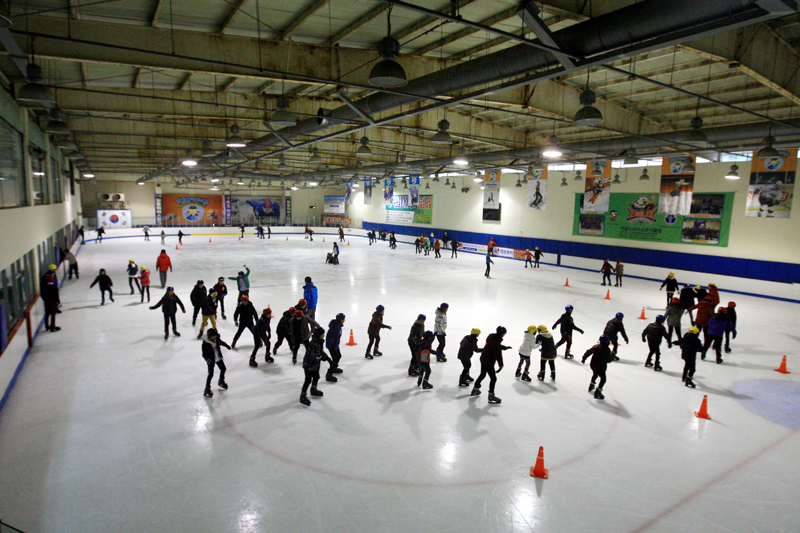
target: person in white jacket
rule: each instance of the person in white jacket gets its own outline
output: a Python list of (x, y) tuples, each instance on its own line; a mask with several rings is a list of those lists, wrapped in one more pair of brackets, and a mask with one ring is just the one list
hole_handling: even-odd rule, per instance
[[(536, 346), (535, 338), (537, 331), (537, 326), (530, 326), (524, 333), (522, 344), (519, 349), (520, 360), (516, 372), (516, 377), (520, 377), (524, 381), (530, 382), (529, 370), (531, 353)], [(524, 373), (522, 369), (523, 362), (525, 364)]]
[(434, 332), (438, 340), (438, 343), (436, 351), (436, 356), (437, 362), (446, 362), (446, 357), (443, 351), (446, 344), (447, 312), (449, 304), (443, 302), (435, 312)]

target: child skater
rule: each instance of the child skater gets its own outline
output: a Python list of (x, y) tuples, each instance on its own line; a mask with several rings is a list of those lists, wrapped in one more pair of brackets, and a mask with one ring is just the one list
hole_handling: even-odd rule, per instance
[(224, 304), (224, 299), (228, 292), (227, 286), (225, 284), (225, 277), (218, 277), (218, 283), (214, 285), (214, 290), (217, 294), (217, 301), (219, 304), (222, 319), (225, 320), (226, 318)]
[(443, 350), (444, 350), (446, 344), (447, 312), (449, 308), (449, 304), (443, 302), (435, 311), (435, 319), (434, 332), (438, 341), (437, 347), (435, 353), (437, 362), (446, 362), (447, 360)]
[(560, 328), (561, 338), (555, 346), (556, 350), (561, 345), (566, 343), (565, 359), (571, 359), (574, 357), (570, 351), (572, 344), (572, 333), (574, 329), (582, 334), (585, 332), (576, 326), (572, 317), (572, 313), (575, 308), (571, 305), (565, 306), (565, 311), (552, 327), (555, 329), (560, 323)]
[[(383, 305), (378, 305), (372, 316), (368, 329), (369, 342), (366, 349), (365, 359), (373, 359), (373, 356), (377, 357), (383, 354), (379, 351), (380, 337), (380, 330), (385, 328), (391, 330), (391, 326), (383, 324), (383, 317), (385, 309)], [(373, 350), (371, 355), (371, 350)]]
[(261, 316), (256, 324), (255, 347), (251, 356), (251, 360), (255, 360), (256, 355), (262, 344), (266, 347), (265, 362), (270, 363), (274, 362), (274, 360), (270, 355), (270, 349), (271, 329), (270, 324), (272, 317), (272, 312), (269, 306), (263, 310)]
[(215, 364), (220, 370), (220, 375), (218, 385), (224, 389), (228, 389), (228, 386), (224, 379), (226, 370), (221, 351), (221, 347), (230, 348), (219, 336), (218, 331), (214, 328), (209, 328), (203, 338), (202, 355), (207, 364), (208, 370), (206, 385), (204, 392), (204, 396), (208, 398), (213, 398), (213, 393), (210, 387), (214, 374), (214, 370)]
[(731, 332), (734, 340), (736, 337), (736, 327), (737, 317), (735, 309), (736, 305), (734, 301), (729, 301), (727, 309), (727, 315), (729, 319), (731, 325), (731, 329), (726, 329), (725, 334), (725, 353), (731, 353), (730, 342)]
[(475, 380), (469, 374), (471, 366), (471, 358), (474, 353), (479, 353), (484, 350), (478, 347), (478, 337), (481, 332), (479, 328), (473, 328), (470, 333), (461, 340), (458, 353), (458, 359), (462, 362), (463, 370), (459, 380), (459, 386), (467, 386)]
[(176, 327), (176, 316), (178, 307), (180, 307), (183, 313), (186, 313), (185, 308), (181, 300), (174, 292), (174, 288), (170, 286), (163, 297), (155, 306), (151, 306), (150, 309), (154, 310), (161, 307), (163, 312), (165, 333), (164, 339), (167, 340), (169, 336), (169, 325), (171, 323), (174, 336), (178, 337), (181, 336)]
[(675, 277), (675, 273), (671, 271), (665, 279), (661, 285), (659, 290), (662, 290), (666, 285), (667, 293), (667, 306), (671, 303), (673, 296), (679, 289), (679, 284)]
[(276, 327), (277, 339), (272, 351), (273, 356), (277, 354), (277, 350), (285, 339), (289, 345), (291, 345), (290, 330), (290, 323), (294, 316), (295, 308), (291, 307), (286, 311), (284, 311)]
[(338, 313), (334, 319), (330, 321), (325, 344), (330, 354), (331, 362), (329, 369), (326, 376), (326, 381), (334, 381), (330, 379), (335, 374), (344, 372), (339, 366), (339, 362), (341, 359), (340, 343), (342, 334), (342, 330), (346, 317), (344, 313)]
[(190, 295), (190, 303), (192, 304), (193, 308), (192, 326), (196, 326), (197, 317), (201, 310), (207, 296), (207, 291), (203, 280), (198, 280)]
[(693, 325), (684, 336), (679, 340), (674, 343), (681, 346), (681, 357), (685, 363), (682, 375), (682, 380), (686, 387), (695, 388), (696, 386), (693, 381), (693, 377), (696, 366), (696, 359), (697, 353), (703, 350), (703, 345), (699, 338), (700, 329)]
[(490, 379), (488, 401), (491, 404), (500, 404), (502, 400), (494, 395), (494, 390), (497, 379), (494, 365), (498, 365), (497, 373), (501, 371), (503, 367), (502, 351), (512, 348), (511, 347), (502, 345), (503, 338), (507, 331), (504, 327), (498, 326), (495, 333), (493, 333), (488, 336), (480, 358), (481, 366), (481, 372), (474, 384), (471, 396), (481, 395), (480, 386), (483, 379), (488, 375)]
[[(530, 325), (523, 335), (523, 342), (519, 349), (520, 360), (514, 377), (520, 378), (524, 381), (528, 382), (532, 381), (529, 375), (530, 359), (532, 351), (535, 345), (535, 336), (537, 332), (536, 326)], [(524, 373), (522, 369), (524, 362)]]
[(136, 290), (141, 292), (138, 280), (138, 275), (139, 269), (134, 260), (130, 259), (127, 268), (127, 272), (129, 280), (130, 294), (133, 295), (134, 293), (134, 283), (136, 286)]
[(534, 258), (534, 263), (533, 267), (536, 268), (540, 268), (540, 260), (541, 258), (544, 254), (540, 251), (539, 247), (535, 247), (534, 254), (533, 252)]
[(418, 362), (418, 355), (424, 332), (424, 323), (426, 319), (426, 315), (419, 314), (416, 321), (413, 323), (409, 333), (408, 342), (409, 348), (411, 352), (411, 358), (408, 370), (408, 375), (415, 377), (419, 375)]
[(551, 370), (551, 380), (555, 381), (556, 377), (555, 366), (555, 359), (557, 355), (554, 341), (552, 335), (544, 325), (540, 325), (537, 329), (536, 344), (540, 346), (541, 354), (540, 371), (537, 376), (540, 381), (544, 381), (545, 367), (548, 362)]
[(109, 294), (109, 298), (111, 302), (114, 302), (112, 289), (110, 288), (113, 286), (113, 282), (107, 274), (105, 269), (99, 269), (99, 275), (95, 279), (90, 286), (91, 288), (98, 284), (101, 291), (101, 305), (104, 305), (105, 301), (105, 292), (107, 291)]
[(310, 392), (310, 396), (323, 397), (323, 392), (317, 389), (317, 385), (319, 380), (319, 371), (322, 360), (330, 362), (330, 359), (323, 349), (325, 330), (321, 327), (317, 326), (314, 330), (309, 346), (302, 363), (305, 375), (305, 379), (303, 384), (299, 402), (309, 407), (311, 403), (306, 394), (308, 390), (309, 384), (311, 387)]
[[(664, 315), (657, 315), (654, 322), (648, 325), (642, 332), (642, 342), (648, 342), (649, 352), (646, 360), (645, 367), (654, 367), (654, 371), (661, 371), (660, 360), (660, 348), (662, 336), (666, 340), (669, 348), (673, 347), (669, 335), (663, 324), (665, 319)], [(652, 355), (655, 355), (655, 366), (652, 364)]]
[[(607, 335), (602, 335), (599, 339), (599, 343), (585, 352), (582, 358), (582, 364), (585, 364), (587, 357), (592, 357), (590, 364), (593, 373), (589, 387), (588, 392), (595, 391), (594, 397), (599, 400), (604, 400), (604, 395), (601, 393), (606, 382), (606, 372), (608, 363), (613, 360), (609, 346), (611, 341)], [(598, 385), (597, 378), (601, 378)]]
[(624, 266), (620, 259), (618, 260), (615, 267), (615, 286), (621, 287), (624, 274)]
[(681, 338), (681, 319), (683, 315), (683, 310), (681, 307), (680, 298), (676, 297), (673, 297), (672, 302), (667, 308), (665, 314), (664, 314), (668, 328), (668, 340), (671, 340), (673, 331), (675, 331), (677, 340)]
[(486, 260), (486, 266), (485, 277), (490, 278), (490, 273), (491, 265), (494, 264), (491, 258), (491, 253), (487, 252), (485, 260)]
[(421, 385), (423, 389), (430, 389), (434, 387), (428, 382), (431, 374), (430, 358), (431, 359), (432, 344), (435, 337), (434, 333), (430, 331), (425, 331), (419, 350), (419, 374), (417, 382), (418, 387)]
[(524, 267), (527, 268), (529, 263), (533, 269), (533, 263), (532, 259), (533, 257), (529, 249), (525, 249), (525, 262)]
[(140, 271), (139, 280), (141, 288), (141, 303), (144, 303), (144, 299), (145, 291), (147, 294), (147, 301), (150, 302), (150, 272), (146, 266), (141, 266)]

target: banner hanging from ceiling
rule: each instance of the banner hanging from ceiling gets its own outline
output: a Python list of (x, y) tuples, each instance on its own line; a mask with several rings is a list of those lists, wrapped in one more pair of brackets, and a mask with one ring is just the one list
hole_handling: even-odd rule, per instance
[(501, 169), (486, 169), (484, 177), (484, 195), (482, 215), (482, 220), (487, 221), (501, 221), (501, 216), (500, 193)]
[(388, 210), (392, 205), (392, 200), (394, 188), (394, 179), (393, 178), (389, 179), (384, 179), (384, 205)]
[(526, 205), (528, 210), (545, 210), (547, 205), (547, 169), (537, 170), (532, 171), (534, 177), (527, 180), (527, 200)]
[(659, 204), (659, 213), (686, 216), (690, 214), (692, 204), (693, 186), (695, 175), (695, 156), (675, 156), (673, 157), (664, 157), (662, 161)]
[[(587, 174), (585, 180), (585, 191), (583, 197), (583, 203), (581, 207), (581, 213), (590, 214), (606, 213), (609, 209), (609, 204), (611, 177), (611, 161), (597, 161), (587, 166), (586, 170)], [(595, 176), (595, 168), (599, 171)]]
[(164, 225), (218, 225), (222, 222), (224, 214), (223, 197), (219, 195), (189, 195), (163, 194), (162, 203)]
[(760, 158), (753, 155), (745, 216), (750, 217), (775, 218), (790, 218), (797, 165), (797, 150), (780, 151), (778, 156), (766, 158)]
[(370, 186), (365, 186), (364, 191), (364, 205), (372, 205), (372, 196), (373, 188), (370, 184)]

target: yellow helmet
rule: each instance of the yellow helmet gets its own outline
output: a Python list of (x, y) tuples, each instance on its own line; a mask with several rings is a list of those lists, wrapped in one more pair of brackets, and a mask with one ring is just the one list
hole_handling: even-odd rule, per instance
[(713, 283), (709, 283), (708, 286), (711, 287), (716, 287), (716, 284), (712, 282)]
[(544, 325), (539, 325), (537, 329), (538, 329), (538, 332), (543, 333), (548, 331), (547, 327)]
[(130, 263), (134, 263), (135, 261), (132, 259), (129, 260)]
[(537, 332), (537, 327), (532, 325), (527, 328), (527, 332), (534, 334)]
[(669, 273), (669, 277), (673, 277), (675, 276), (675, 272), (674, 271), (670, 271)]
[(527, 249), (526, 248), (526, 252), (529, 252), (531, 250)]
[(145, 266), (141, 266), (141, 271), (146, 271), (147, 269), (147, 267)]
[(693, 326), (688, 329), (688, 333), (699, 334), (700, 330), (695, 326)]
[(49, 270), (57, 270), (57, 266), (54, 264), (50, 264), (49, 266)]
[(702, 287), (698, 285), (693, 288), (696, 290), (700, 290), (701, 288)]
[(535, 247), (535, 250), (539, 250), (539, 247)]
[(477, 328), (473, 328), (471, 331), (471, 334), (474, 335), (479, 335), (481, 332), (481, 330)]

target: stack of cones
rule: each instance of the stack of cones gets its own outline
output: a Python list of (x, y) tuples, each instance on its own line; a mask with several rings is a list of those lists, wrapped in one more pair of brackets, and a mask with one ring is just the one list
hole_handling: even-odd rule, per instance
[(535, 466), (531, 467), (530, 472), (530, 476), (539, 478), (548, 479), (548, 469), (544, 469), (543, 446), (540, 446)]

